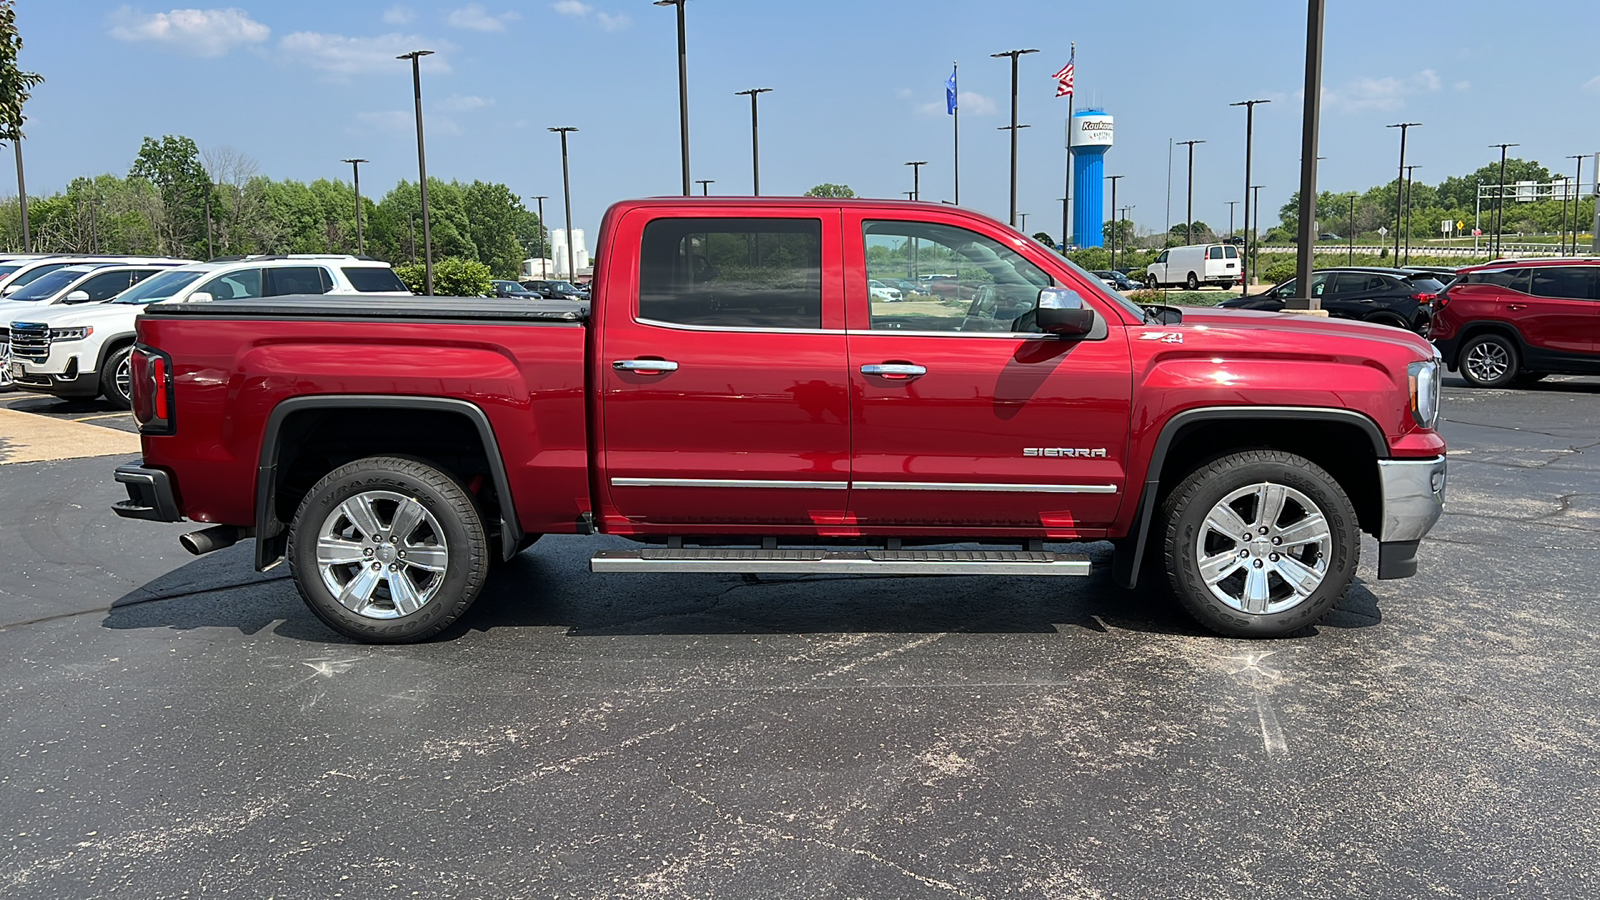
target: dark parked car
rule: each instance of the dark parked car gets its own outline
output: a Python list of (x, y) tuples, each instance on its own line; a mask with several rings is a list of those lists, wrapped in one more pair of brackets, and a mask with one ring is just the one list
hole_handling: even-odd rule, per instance
[(539, 294), (549, 299), (564, 299), (576, 301), (587, 301), (591, 298), (589, 293), (578, 288), (566, 281), (552, 280), (525, 280), (519, 283), (528, 290)]
[(1120, 271), (1110, 270), (1094, 270), (1093, 274), (1120, 292), (1128, 292), (1142, 289), (1143, 285), (1136, 282), (1126, 274)]
[[(1434, 300), (1444, 289), (1444, 285), (1434, 273), (1394, 268), (1355, 267), (1318, 270), (1312, 275), (1312, 293), (1330, 316), (1381, 323), (1425, 334), (1430, 322)], [(1274, 311), (1282, 311), (1286, 300), (1297, 295), (1296, 280), (1291, 279), (1262, 293), (1223, 301), (1218, 307)]]
[(531, 291), (514, 281), (504, 280), (496, 280), (492, 282), (491, 296), (501, 298), (532, 299), (544, 299), (543, 294)]
[(1531, 383), (1550, 373), (1600, 375), (1600, 257), (1499, 262), (1462, 269), (1459, 277), (1439, 297), (1429, 334), (1449, 370), (1459, 370), (1467, 383), (1484, 388)]

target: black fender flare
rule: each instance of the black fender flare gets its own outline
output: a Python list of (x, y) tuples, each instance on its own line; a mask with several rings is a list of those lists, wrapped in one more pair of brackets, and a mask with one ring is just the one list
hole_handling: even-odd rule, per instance
[(319, 409), (360, 408), (412, 409), (445, 412), (465, 416), (474, 426), (483, 445), (497, 493), (501, 500), (501, 551), (505, 560), (513, 557), (524, 535), (516, 518), (516, 504), (510, 489), (508, 474), (492, 426), (483, 410), (470, 402), (453, 398), (418, 396), (336, 394), (293, 397), (280, 402), (269, 415), (264, 431), (258, 465), (255, 504), (256, 543), (255, 564), (258, 571), (264, 571), (282, 560), (286, 544), (285, 525), (274, 513), (280, 441), (279, 434), (285, 420), (296, 412)]
[(1383, 432), (1372, 419), (1359, 411), (1316, 407), (1224, 406), (1193, 408), (1174, 414), (1163, 427), (1153, 451), (1140, 496), (1138, 509), (1126, 537), (1114, 542), (1116, 551), (1113, 562), (1113, 578), (1121, 587), (1136, 588), (1153, 518), (1165, 459), (1173, 443), (1186, 428), (1200, 423), (1227, 419), (1334, 422), (1359, 427), (1371, 442), (1378, 459), (1389, 457), (1389, 448)]

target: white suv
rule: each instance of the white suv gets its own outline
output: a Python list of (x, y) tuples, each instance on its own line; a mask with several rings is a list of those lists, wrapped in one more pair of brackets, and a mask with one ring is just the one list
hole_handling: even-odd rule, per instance
[(11, 353), (10, 374), (17, 387), (65, 398), (90, 399), (102, 395), (124, 409), (131, 405), (129, 358), (135, 335), (135, 320), (145, 305), (155, 302), (201, 302), (312, 294), (380, 296), (412, 296), (387, 263), (352, 256), (292, 255), (247, 257), (176, 267), (147, 278), (109, 302), (52, 308), (24, 321), (14, 318), (10, 327)]

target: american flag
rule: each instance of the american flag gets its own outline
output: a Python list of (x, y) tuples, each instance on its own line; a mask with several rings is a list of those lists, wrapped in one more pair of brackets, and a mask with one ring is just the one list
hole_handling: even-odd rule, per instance
[(1065, 67), (1058, 72), (1054, 76), (1058, 83), (1056, 98), (1073, 95), (1074, 91), (1075, 59), (1075, 53)]

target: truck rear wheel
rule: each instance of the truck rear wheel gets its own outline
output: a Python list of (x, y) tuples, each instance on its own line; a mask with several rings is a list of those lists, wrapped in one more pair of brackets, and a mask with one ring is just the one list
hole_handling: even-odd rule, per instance
[(303, 499), (291, 525), (287, 556), (296, 587), (312, 612), (332, 629), (361, 642), (400, 643), (424, 640), (449, 626), (471, 606), (484, 584), (491, 556), (480, 514), (470, 494), (453, 478), (423, 462), (403, 457), (369, 457), (342, 466), (322, 478)]
[(1208, 629), (1234, 637), (1281, 637), (1318, 622), (1344, 594), (1354, 575), (1360, 554), (1356, 513), (1345, 491), (1325, 470), (1304, 458), (1283, 451), (1255, 450), (1224, 456), (1192, 472), (1171, 493), (1163, 506), (1167, 568), (1172, 587), (1188, 613)]

